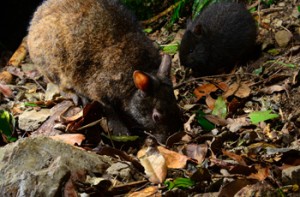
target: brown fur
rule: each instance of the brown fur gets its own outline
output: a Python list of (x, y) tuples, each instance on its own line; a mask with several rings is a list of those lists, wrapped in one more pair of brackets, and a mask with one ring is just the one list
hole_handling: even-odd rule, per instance
[[(76, 93), (97, 101), (104, 102), (108, 102), (128, 114), (128, 108), (133, 96), (137, 90), (134, 85), (132, 78), (133, 70), (139, 70), (153, 74), (155, 74), (159, 68), (160, 58), (158, 50), (154, 47), (151, 41), (144, 35), (135, 18), (125, 7), (115, 0), (48, 0), (41, 5), (37, 10), (34, 15), (29, 28), (28, 40), (28, 44), (30, 56), (34, 63), (38, 65), (42, 73), (52, 81), (60, 85), (61, 89), (73, 89)], [(174, 96), (172, 91), (171, 95), (167, 95), (172, 101), (173, 106), (175, 101)], [(177, 107), (172, 106), (173, 110), (175, 114), (178, 114)], [(179, 120), (178, 115), (176, 115), (175, 121)]]

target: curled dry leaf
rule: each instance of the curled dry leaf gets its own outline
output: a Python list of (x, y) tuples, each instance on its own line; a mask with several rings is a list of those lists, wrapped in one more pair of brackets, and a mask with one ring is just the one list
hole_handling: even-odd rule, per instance
[(8, 65), (17, 66), (19, 66), (25, 58), (27, 53), (26, 46), (27, 40), (26, 36), (22, 41), (22, 42), (18, 48), (15, 52), (10, 59), (8, 63)]
[(273, 94), (275, 92), (279, 92), (283, 90), (286, 90), (286, 87), (281, 85), (271, 85), (273, 86), (266, 87), (261, 89), (260, 92), (267, 94)]
[(85, 140), (85, 136), (81, 134), (64, 134), (60, 135), (50, 136), (50, 138), (53, 138), (51, 139), (62, 141), (68, 144), (73, 145), (78, 144), (76, 145), (81, 145), (82, 141)]
[(205, 118), (212, 123), (216, 125), (225, 126), (228, 124), (227, 120), (226, 120), (223, 118), (219, 117), (215, 115), (212, 115), (208, 114), (210, 115), (205, 115)]
[(3, 84), (0, 83), (0, 92), (6, 97), (11, 97), (13, 93), (12, 92), (12, 91), (7, 85)]
[(6, 84), (11, 84), (13, 78), (12, 74), (6, 71), (4, 71), (0, 73), (0, 82), (4, 82)]
[(66, 111), (61, 114), (60, 118), (62, 122), (67, 123), (72, 122), (79, 119), (83, 116), (83, 110), (80, 110), (79, 112), (72, 116), (66, 116), (65, 114), (69, 109), (66, 110)]
[(141, 149), (138, 153), (138, 157), (141, 163), (145, 170), (145, 174), (148, 176), (149, 180), (153, 183), (158, 184), (162, 183), (165, 179), (167, 174), (167, 167), (165, 158), (160, 153), (157, 149), (156, 147), (148, 147)]
[(223, 186), (219, 192), (220, 195), (218, 196), (226, 197), (230, 197), (234, 196), (237, 192), (243, 188), (248, 185), (252, 185), (258, 182), (256, 180), (246, 179), (237, 179)]
[(208, 95), (212, 92), (215, 92), (218, 88), (213, 84), (204, 84), (198, 87), (194, 90), (194, 94), (196, 95), (198, 101), (199, 100), (204, 96), (207, 96)]
[(241, 165), (247, 166), (245, 165), (247, 165), (243, 158), (241, 156), (231, 152), (227, 151), (223, 149), (222, 148), (222, 153), (227, 156), (236, 161)]
[(247, 84), (245, 83), (238, 83), (236, 82), (231, 85), (230, 86), (228, 90), (224, 93), (223, 97), (226, 98), (230, 96), (234, 95), (240, 98), (245, 98), (249, 96), (251, 91), (251, 90)]
[(270, 174), (270, 171), (268, 167), (262, 167), (262, 166), (258, 164), (254, 166), (257, 171), (256, 173), (253, 173), (248, 176), (248, 178), (256, 179), (257, 180), (262, 181), (266, 179)]
[(134, 192), (128, 195), (128, 197), (133, 197), (148, 196), (153, 196), (158, 197), (162, 196), (160, 192), (159, 194), (159, 188), (156, 186), (152, 186), (148, 187), (144, 189), (137, 192)]
[(159, 151), (163, 156), (165, 158), (167, 167), (170, 168), (184, 168), (186, 165), (186, 163), (189, 158), (186, 156), (182, 154), (178, 153), (174, 151), (169, 150), (161, 146), (159, 146), (157, 147)]
[(207, 144), (187, 144), (185, 148), (186, 150), (186, 155), (189, 157), (197, 160), (198, 164), (201, 164), (205, 159), (205, 157), (207, 153), (208, 148)]
[(206, 100), (206, 105), (207, 105), (209, 109), (213, 110), (215, 105), (216, 100), (214, 99), (209, 95), (207, 95), (206, 98), (205, 102)]
[(184, 130), (189, 132), (190, 130), (191, 132), (191, 124), (195, 118), (196, 116), (196, 114), (192, 114), (194, 115), (191, 115), (186, 123), (184, 123)]
[(239, 118), (234, 119), (228, 118), (227, 121), (227, 128), (232, 132), (237, 132), (241, 127), (250, 125), (250, 123), (248, 119), (246, 118), (248, 117), (241, 117)]

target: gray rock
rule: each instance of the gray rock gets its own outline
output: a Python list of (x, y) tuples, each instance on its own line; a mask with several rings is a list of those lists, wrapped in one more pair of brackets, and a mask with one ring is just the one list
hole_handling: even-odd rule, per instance
[(20, 129), (27, 131), (33, 131), (39, 128), (42, 123), (48, 118), (50, 114), (50, 110), (48, 109), (40, 109), (42, 110), (36, 111), (37, 110), (26, 111), (19, 116), (19, 119), (18, 124)]
[(105, 156), (100, 156), (96, 154), (87, 152), (78, 148), (69, 145), (62, 142), (56, 141), (46, 137), (39, 137), (35, 138), (28, 138), (19, 140), (15, 143), (9, 144), (2, 148), (0, 148), (0, 196), (45, 196), (49, 197), (54, 196), (61, 196), (64, 185), (69, 178), (71, 173), (78, 170), (85, 170), (89, 173), (98, 173), (103, 174), (108, 167), (112, 163), (109, 157)]
[(111, 165), (107, 170), (107, 174), (113, 176), (113, 177), (117, 176), (118, 177), (122, 180), (122, 179), (128, 181), (132, 179), (131, 172), (131, 164), (128, 162), (119, 162)]
[(286, 47), (291, 40), (292, 38), (292, 34), (289, 32), (285, 30), (281, 30), (283, 31), (278, 31), (275, 35), (275, 39), (277, 43), (280, 47)]
[(300, 166), (295, 166), (287, 168), (282, 171), (282, 179), (285, 184), (300, 184)]

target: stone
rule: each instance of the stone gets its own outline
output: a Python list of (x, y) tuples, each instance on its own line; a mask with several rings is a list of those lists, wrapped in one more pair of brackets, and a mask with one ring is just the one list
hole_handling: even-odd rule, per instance
[(91, 174), (103, 174), (112, 162), (110, 157), (98, 155), (94, 153), (88, 152), (62, 142), (53, 140), (47, 137), (29, 138), (21, 139), (14, 143), (12, 143), (0, 148), (0, 196), (45, 196), (49, 197), (62, 195), (62, 189), (70, 177), (72, 172), (83, 170)]
[(281, 30), (283, 31), (278, 31), (275, 35), (275, 39), (277, 43), (280, 47), (286, 47), (291, 40), (292, 38), (292, 34), (289, 32), (285, 30)]
[(39, 128), (42, 123), (49, 117), (50, 113), (50, 109), (42, 109), (38, 111), (34, 110), (32, 110), (23, 112), (19, 117), (19, 119), (18, 124), (20, 129), (27, 131), (34, 131)]

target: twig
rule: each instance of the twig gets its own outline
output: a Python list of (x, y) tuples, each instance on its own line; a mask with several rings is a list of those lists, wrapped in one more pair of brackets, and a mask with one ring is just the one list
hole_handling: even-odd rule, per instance
[(262, 11), (257, 11), (252, 13), (253, 16), (267, 14), (274, 12), (284, 11), (283, 10), (285, 9), (283, 8), (267, 8), (269, 9), (260, 10)]
[(145, 20), (141, 22), (143, 25), (147, 25), (150, 24), (154, 22), (163, 16), (167, 15), (170, 12), (176, 8), (180, 3), (180, 1), (178, 1), (178, 2), (172, 5), (168, 8), (162, 12), (155, 16), (147, 20)]
[[(213, 78), (227, 77), (230, 76), (235, 76), (238, 74), (233, 73), (231, 74), (224, 74), (216, 75), (208, 76), (193, 78), (189, 80), (185, 81), (174, 86), (173, 89), (177, 89), (182, 86), (186, 84), (191, 83), (200, 79), (207, 80), (211, 80)], [(250, 73), (243, 73), (243, 75), (248, 75), (255, 76), (254, 74)]]

